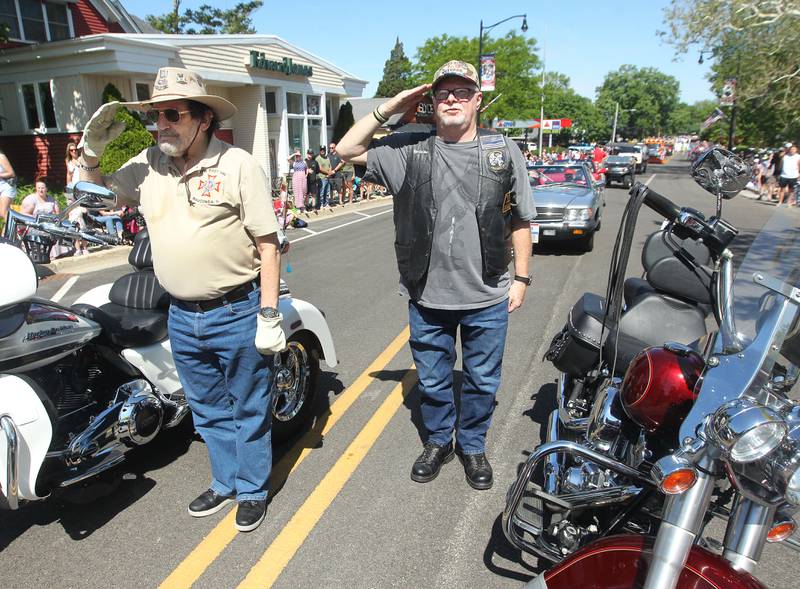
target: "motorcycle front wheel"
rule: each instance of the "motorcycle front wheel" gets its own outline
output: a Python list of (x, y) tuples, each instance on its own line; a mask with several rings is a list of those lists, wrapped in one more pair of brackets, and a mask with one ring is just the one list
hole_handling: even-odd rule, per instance
[(275, 368), (273, 376), (272, 405), (272, 438), (275, 443), (285, 441), (307, 426), (313, 416), (313, 407), (320, 374), (319, 351), (307, 335), (301, 333), (292, 335), (287, 342), (287, 349), (280, 354), (281, 360), (280, 365)]

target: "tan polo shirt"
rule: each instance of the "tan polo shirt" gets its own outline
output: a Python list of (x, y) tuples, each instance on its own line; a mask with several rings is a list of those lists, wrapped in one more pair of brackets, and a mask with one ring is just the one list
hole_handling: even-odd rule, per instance
[(155, 146), (148, 148), (130, 160), (109, 178), (109, 184), (116, 193), (120, 203), (139, 207), (146, 220), (153, 251), (154, 270), (159, 281), (172, 296), (185, 300), (205, 300), (215, 298), (258, 276), (260, 269), (260, 257), (253, 238), (275, 233), (278, 229), (267, 179), (260, 165), (249, 153), (212, 137), (204, 158), (189, 170), (184, 178), (171, 157), (164, 154)]

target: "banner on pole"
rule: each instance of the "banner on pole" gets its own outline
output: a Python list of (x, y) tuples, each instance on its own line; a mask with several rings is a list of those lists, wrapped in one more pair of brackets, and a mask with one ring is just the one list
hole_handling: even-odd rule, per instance
[(481, 55), (480, 64), (481, 92), (495, 90), (496, 76), (496, 68), (495, 53), (489, 54)]
[(737, 80), (734, 78), (730, 78), (725, 80), (722, 91), (722, 94), (720, 98), (720, 105), (728, 106), (732, 106), (736, 100), (736, 88)]
[(716, 122), (724, 118), (725, 116), (723, 112), (719, 108), (715, 108), (714, 112), (701, 124), (701, 130), (705, 130)]

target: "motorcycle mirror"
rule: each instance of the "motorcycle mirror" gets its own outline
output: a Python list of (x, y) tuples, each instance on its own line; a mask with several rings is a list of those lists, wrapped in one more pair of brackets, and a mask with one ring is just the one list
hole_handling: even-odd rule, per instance
[(110, 190), (102, 186), (90, 182), (82, 181), (74, 185), (72, 192), (76, 202), (80, 201), (81, 206), (100, 209), (111, 208), (116, 207), (116, 195)]
[(725, 199), (731, 199), (744, 189), (752, 174), (750, 165), (729, 151), (719, 148), (714, 148), (705, 152), (693, 163), (691, 174), (693, 178), (701, 187), (718, 197)]

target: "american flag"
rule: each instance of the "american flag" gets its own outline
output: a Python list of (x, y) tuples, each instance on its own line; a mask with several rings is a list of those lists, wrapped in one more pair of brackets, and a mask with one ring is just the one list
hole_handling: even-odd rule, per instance
[(723, 112), (719, 108), (715, 108), (714, 112), (701, 124), (701, 130), (705, 130), (716, 122), (724, 118), (725, 116)]

